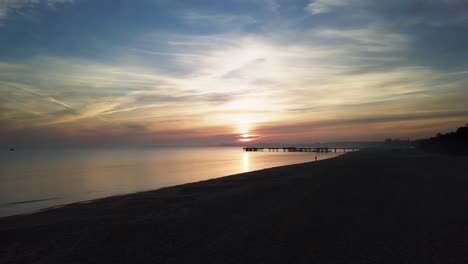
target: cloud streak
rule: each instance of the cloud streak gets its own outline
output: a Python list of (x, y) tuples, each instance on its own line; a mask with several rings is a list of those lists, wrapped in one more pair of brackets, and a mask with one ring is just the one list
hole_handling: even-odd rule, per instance
[(313, 0), (312, 2), (307, 5), (306, 10), (312, 14), (313, 15), (319, 15), (317, 14), (332, 12), (333, 8), (345, 6), (350, 4), (353, 0)]
[(74, 0), (2, 0), (0, 3), (0, 26), (4, 26), (9, 20), (9, 16), (13, 13), (22, 13), (22, 10), (27, 9), (33, 9), (40, 5), (45, 6), (49, 8), (56, 8), (60, 5), (66, 4), (70, 4), (74, 2)]
[(74, 109), (69, 105), (63, 102), (51, 97), (46, 96), (32, 90), (33, 89), (27, 88), (23, 85), (10, 83), (0, 81), (0, 84), (11, 88), (16, 89), (35, 95), (48, 101), (59, 105), (65, 107), (66, 109), (74, 111)]
[[(2, 49), (20, 52), (0, 53), (0, 85), (6, 88), (0, 100), (0, 122), (17, 131), (39, 129), (43, 137), (49, 131), (67, 137), (97, 138), (112, 134), (117, 142), (141, 143), (179, 137), (184, 142), (202, 142), (217, 145), (221, 139), (225, 142), (235, 141), (240, 133), (257, 135), (252, 141), (293, 140), (361, 139), (375, 135), (382, 137), (407, 134), (416, 137), (430, 132), (424, 125), (437, 129), (447, 128), (466, 117), (468, 71), (466, 46), (468, 39), (462, 33), (468, 24), (463, 18), (468, 13), (458, 1), (428, 1), (419, 5), (412, 1), (373, 2), (365, 0), (317, 0), (280, 6), (274, 1), (254, 2), (261, 10), (253, 9), (250, 2), (244, 4), (224, 2), (224, 6), (167, 2), (135, 3), (132, 10), (123, 8), (115, 14), (119, 19), (104, 12), (114, 6), (90, 1), (76, 1), (72, 7), (95, 12), (93, 16), (84, 18), (76, 14), (79, 27), (51, 8), (61, 8), (63, 2), (32, 1), (27, 4), (8, 7), (8, 14), (31, 8), (51, 17), (52, 24), (43, 16), (34, 31), (18, 26), (23, 35), (15, 35), (15, 23), (0, 29), (4, 42)], [(74, 32), (57, 39), (56, 32)], [(158, 15), (145, 16), (147, 10), (155, 10)], [(36, 33), (44, 37), (36, 41), (25, 41), (35, 39)], [(131, 141), (137, 135), (143, 139)], [(450, 12), (456, 19), (448, 18)]]

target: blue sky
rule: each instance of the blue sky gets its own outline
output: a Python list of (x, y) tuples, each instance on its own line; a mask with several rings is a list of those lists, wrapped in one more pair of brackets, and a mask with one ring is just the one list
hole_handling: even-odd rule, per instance
[(450, 130), (466, 123), (468, 115), (468, 81), (468, 4), (461, 0), (396, 1), (344, 0), (287, 1), (268, 0), (248, 1), (166, 1), (10, 0), (0, 2), (0, 132), (2, 145), (214, 145), (222, 143), (234, 143), (241, 139), (263, 142), (305, 142), (347, 140), (379, 140), (388, 137), (416, 138)]

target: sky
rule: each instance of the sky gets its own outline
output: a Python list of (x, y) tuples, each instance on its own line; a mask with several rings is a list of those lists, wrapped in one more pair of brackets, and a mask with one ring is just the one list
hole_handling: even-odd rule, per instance
[(0, 0), (0, 146), (211, 146), (259, 142), (304, 143), (339, 141), (372, 141), (393, 138), (415, 139), (453, 130), (468, 121), (468, 3), (464, 0), (401, 0), (385, 1), (363, 0), (234, 0), (228, 1), (114, 0)]

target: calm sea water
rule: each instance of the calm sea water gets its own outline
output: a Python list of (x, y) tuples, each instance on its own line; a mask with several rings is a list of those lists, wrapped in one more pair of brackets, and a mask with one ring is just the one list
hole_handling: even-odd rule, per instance
[(97, 149), (65, 150), (18, 150), (13, 152), (5, 151), (0, 151), (0, 216), (4, 216), (30, 212), (43, 208), (116, 195), (155, 189), (168, 186), (197, 181), (277, 166), (312, 161), (317, 156), (319, 160), (336, 156), (341, 153), (317, 153), (245, 152), (240, 148), (136, 148), (132, 149)]

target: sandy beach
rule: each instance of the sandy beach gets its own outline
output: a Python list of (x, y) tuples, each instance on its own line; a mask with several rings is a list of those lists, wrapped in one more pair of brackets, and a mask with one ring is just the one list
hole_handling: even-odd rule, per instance
[(468, 263), (468, 176), (466, 172), (467, 157), (454, 157), (423, 153), (411, 150), (401, 151), (366, 150), (347, 154), (328, 160), (274, 168), (140, 193), (102, 199), (87, 203), (73, 204), (60, 208), (27, 215), (0, 218), (0, 263), (6, 263), (396, 263)]

